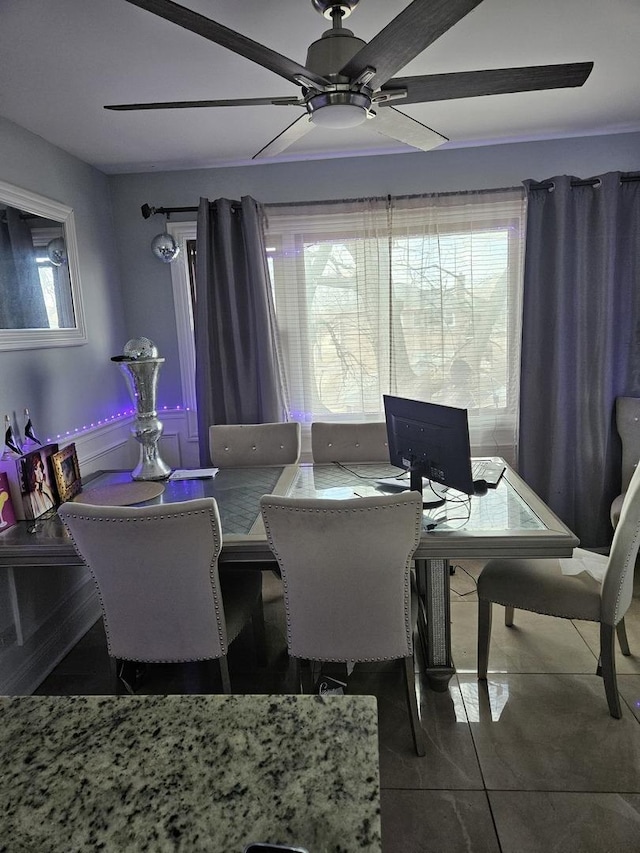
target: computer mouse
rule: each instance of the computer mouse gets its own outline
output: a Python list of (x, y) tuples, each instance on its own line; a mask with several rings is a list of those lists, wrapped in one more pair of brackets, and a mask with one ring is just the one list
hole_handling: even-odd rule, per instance
[(482, 479), (473, 481), (474, 491), (474, 495), (486, 495), (489, 489), (487, 481)]

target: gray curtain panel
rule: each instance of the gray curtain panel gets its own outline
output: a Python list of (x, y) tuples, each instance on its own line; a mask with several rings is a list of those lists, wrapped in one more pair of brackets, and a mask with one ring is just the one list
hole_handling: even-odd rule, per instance
[(71, 328), (75, 327), (75, 315), (73, 305), (68, 263), (64, 263), (61, 267), (53, 267), (53, 273), (55, 300), (57, 308), (59, 328)]
[(27, 223), (18, 209), (8, 207), (0, 212), (0, 328), (9, 329), (50, 328), (42, 290), (31, 232)]
[(609, 173), (588, 180), (559, 176), (539, 184), (527, 180), (528, 210), (525, 257), (519, 451), (519, 469), (522, 476), (588, 547), (607, 546), (613, 536), (609, 516), (610, 503), (620, 490), (621, 447), (615, 426), (614, 406), (617, 395), (640, 396), (640, 179), (640, 175)]
[(201, 465), (209, 465), (208, 432), (209, 425), (277, 422), (285, 420), (285, 398), (278, 349), (275, 316), (264, 241), (264, 214), (261, 206), (248, 195), (238, 202), (222, 198), (212, 202), (203, 197), (200, 201), (197, 226), (196, 299), (194, 322), (196, 358), (196, 391)]

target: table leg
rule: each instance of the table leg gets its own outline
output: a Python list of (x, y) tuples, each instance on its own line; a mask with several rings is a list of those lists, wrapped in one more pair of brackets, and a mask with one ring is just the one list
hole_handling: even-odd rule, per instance
[(424, 606), (424, 618), (421, 622), (420, 636), (426, 665), (425, 672), (430, 688), (441, 693), (447, 690), (449, 682), (455, 671), (451, 656), (450, 603), (450, 568), (449, 561), (444, 559), (415, 559), (415, 566), (418, 591)]

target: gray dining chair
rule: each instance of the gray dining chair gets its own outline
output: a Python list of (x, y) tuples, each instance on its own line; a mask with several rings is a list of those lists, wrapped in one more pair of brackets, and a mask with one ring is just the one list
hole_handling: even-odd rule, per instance
[(301, 443), (301, 433), (300, 424), (296, 422), (282, 423), (215, 425), (209, 426), (209, 446), (212, 465), (216, 467), (247, 467), (278, 466), (298, 463), (300, 457)]
[(418, 615), (418, 602), (412, 579), (412, 558), (421, 538), (422, 500), (418, 493), (406, 492), (401, 495), (379, 496), (342, 500), (329, 500), (262, 496), (261, 507), (268, 543), (278, 562), (283, 582), (288, 653), (295, 663), (297, 682), (301, 687), (301, 662), (357, 662), (402, 659), (409, 712), (415, 749), (418, 755), (424, 755), (425, 749), (416, 696), (413, 648), (413, 637)]
[(615, 407), (615, 418), (617, 430), (622, 444), (621, 493), (613, 501), (610, 510), (611, 525), (615, 528), (619, 522), (620, 512), (627, 488), (640, 459), (640, 398), (632, 397), (617, 397)]
[(640, 465), (632, 476), (621, 510), (619, 522), (615, 530), (603, 580), (599, 582), (585, 572), (574, 574), (563, 573), (559, 559), (495, 559), (488, 562), (480, 573), (477, 584), (479, 604), (478, 629), (478, 679), (487, 679), (491, 625), (492, 603), (505, 605), (505, 624), (512, 627), (515, 608), (564, 618), (597, 622), (600, 626), (600, 655), (597, 672), (603, 679), (610, 715), (620, 719), (622, 712), (618, 693), (615, 660), (615, 638), (617, 633), (623, 655), (630, 655), (624, 623), (624, 616), (630, 605), (633, 594), (634, 568), (640, 542)]
[(179, 502), (139, 507), (108, 507), (69, 502), (60, 505), (58, 512), (78, 554), (90, 570), (97, 586), (109, 652), (119, 677), (123, 661), (157, 664), (218, 659), (224, 692), (231, 693), (227, 656), (229, 646), (249, 621), (253, 621), (256, 643), (264, 643), (261, 573), (257, 572), (228, 572), (221, 580), (218, 573), (218, 560), (222, 547), (222, 533), (217, 504), (212, 497)]
[(311, 429), (312, 456), (315, 463), (326, 463), (337, 462), (346, 463), (389, 462), (386, 422), (352, 422), (348, 423), (312, 422)]

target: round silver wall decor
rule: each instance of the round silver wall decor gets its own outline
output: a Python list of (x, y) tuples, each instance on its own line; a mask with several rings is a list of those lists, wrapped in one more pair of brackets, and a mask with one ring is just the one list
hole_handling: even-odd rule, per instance
[(164, 232), (154, 237), (151, 243), (151, 248), (154, 255), (160, 260), (165, 263), (171, 263), (179, 256), (180, 248), (171, 234)]
[(62, 236), (51, 240), (46, 246), (47, 255), (51, 263), (56, 266), (62, 266), (67, 260), (67, 254), (65, 242)]

